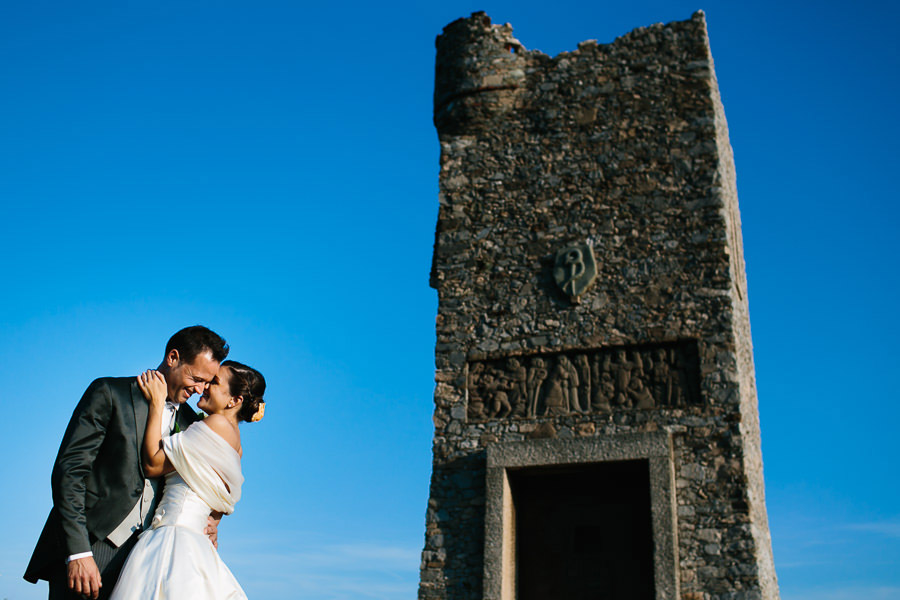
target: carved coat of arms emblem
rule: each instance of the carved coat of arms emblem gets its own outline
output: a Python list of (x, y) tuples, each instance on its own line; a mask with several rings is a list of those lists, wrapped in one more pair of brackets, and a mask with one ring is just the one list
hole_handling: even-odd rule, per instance
[(556, 253), (553, 273), (554, 279), (558, 286), (569, 298), (571, 302), (577, 303), (580, 297), (592, 284), (596, 278), (597, 270), (596, 262), (592, 247), (585, 243), (565, 247)]

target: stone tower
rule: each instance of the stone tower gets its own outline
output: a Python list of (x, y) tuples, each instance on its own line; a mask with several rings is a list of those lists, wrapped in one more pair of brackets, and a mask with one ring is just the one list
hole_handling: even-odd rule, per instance
[(483, 12), (449, 24), (438, 38), (434, 115), (441, 145), (440, 194), (431, 283), (438, 292), (433, 464), (419, 594), (421, 600), (625, 598), (632, 599), (749, 600), (778, 598), (765, 505), (757, 403), (733, 159), (702, 12), (686, 21), (638, 29), (604, 46), (588, 40), (554, 58), (524, 48), (507, 25), (494, 25)]

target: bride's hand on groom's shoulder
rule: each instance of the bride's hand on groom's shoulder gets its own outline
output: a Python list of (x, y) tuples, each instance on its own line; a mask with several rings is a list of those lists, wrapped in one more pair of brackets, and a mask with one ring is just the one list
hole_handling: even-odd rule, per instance
[(167, 387), (165, 378), (159, 371), (153, 370), (148, 370), (138, 376), (137, 381), (142, 393), (152, 406), (160, 408), (165, 404), (167, 393)]

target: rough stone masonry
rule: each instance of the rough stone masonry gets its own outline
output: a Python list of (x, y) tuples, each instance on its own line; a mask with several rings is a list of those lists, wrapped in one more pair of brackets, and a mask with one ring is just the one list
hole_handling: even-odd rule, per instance
[[(646, 466), (633, 476), (650, 496), (652, 531), (652, 597), (691, 600), (778, 599), (765, 504), (756, 391), (733, 159), (702, 12), (685, 21), (636, 29), (608, 44), (587, 41), (553, 58), (524, 48), (508, 25), (494, 25), (484, 12), (452, 22), (437, 39), (434, 117), (441, 145), (439, 211), (430, 284), (438, 291), (433, 463), (419, 599), (521, 598), (523, 540), (518, 540), (517, 491), (529, 470), (566, 467), (578, 483), (579, 466), (635, 460)], [(580, 547), (601, 548), (604, 529), (599, 528)], [(602, 492), (604, 471), (591, 471)]]

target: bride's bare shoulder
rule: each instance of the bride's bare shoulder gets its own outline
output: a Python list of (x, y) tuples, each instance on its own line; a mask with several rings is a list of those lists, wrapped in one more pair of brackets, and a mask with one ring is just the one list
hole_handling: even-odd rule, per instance
[(240, 437), (238, 430), (231, 424), (225, 416), (217, 414), (212, 414), (203, 419), (203, 422), (214, 432), (224, 439), (239, 453), (241, 452)]

